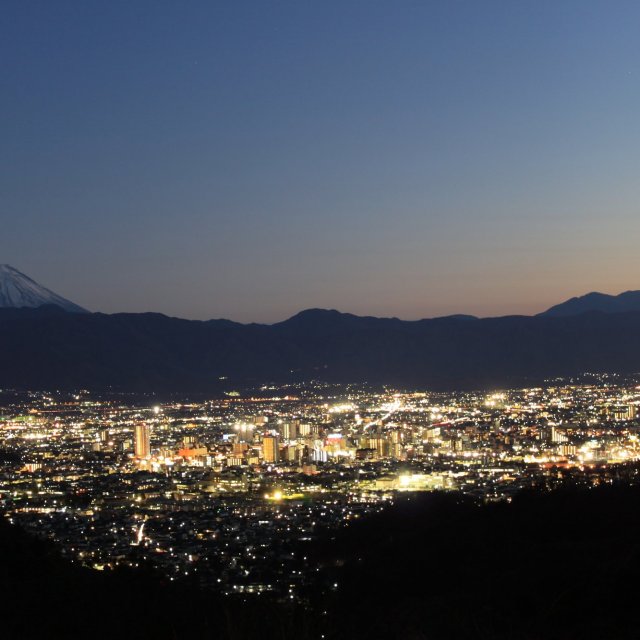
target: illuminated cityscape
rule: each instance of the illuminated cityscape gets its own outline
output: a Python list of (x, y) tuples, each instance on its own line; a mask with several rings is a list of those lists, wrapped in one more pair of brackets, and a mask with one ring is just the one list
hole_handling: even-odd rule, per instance
[(399, 494), (440, 490), (462, 492), (482, 503), (509, 500), (526, 488), (552, 489), (566, 483), (591, 487), (621, 478), (634, 483), (640, 454), (640, 385), (608, 376), (586, 376), (578, 384), (560, 380), (548, 387), (485, 393), (436, 393), (370, 389), (363, 385), (334, 386), (315, 382), (290, 388), (262, 387), (247, 395), (230, 392), (225, 398), (160, 402), (147, 397), (121, 395), (108, 397), (90, 393), (3, 393), (0, 435), (6, 460), (1, 475), (0, 494), (6, 517), (39, 536), (51, 539), (71, 560), (96, 569), (149, 563), (172, 579), (187, 579), (224, 594), (270, 594), (280, 599), (303, 599), (316, 574), (305, 558), (305, 545), (391, 504)]
[(284, 0), (279, 2), (10, 0), (2, 3), (0, 329), (0, 640), (635, 640), (640, 589), (640, 229), (638, 171), (640, 164), (640, 3), (596, 0), (510, 1)]

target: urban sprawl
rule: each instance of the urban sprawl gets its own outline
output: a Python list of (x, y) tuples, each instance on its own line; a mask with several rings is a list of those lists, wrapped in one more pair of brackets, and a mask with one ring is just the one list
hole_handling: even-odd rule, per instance
[(640, 455), (640, 388), (635, 381), (592, 375), (577, 382), (551, 381), (546, 387), (495, 392), (438, 393), (372, 389), (362, 385), (331, 385), (315, 382), (288, 387), (264, 386), (251, 392), (229, 392), (222, 398), (161, 402), (150, 396), (0, 391), (0, 499), (5, 517), (35, 534), (52, 540), (71, 560), (96, 569), (149, 565), (173, 580), (189, 580), (224, 594), (270, 594), (278, 599), (302, 600), (316, 571), (304, 550), (316, 540), (390, 505), (402, 492), (457, 491), (474, 497), (480, 502), (510, 500), (517, 492), (530, 488), (548, 490), (566, 484), (593, 486), (617, 480), (635, 483)]

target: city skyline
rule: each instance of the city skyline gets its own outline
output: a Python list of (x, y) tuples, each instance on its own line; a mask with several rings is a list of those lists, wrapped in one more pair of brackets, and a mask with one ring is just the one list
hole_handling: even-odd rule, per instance
[(640, 288), (635, 278), (640, 262), (633, 242), (639, 228), (636, 173), (640, 160), (636, 115), (640, 102), (637, 29), (640, 9), (632, 3), (573, 2), (514, 5), (506, 3), (301, 3), (220, 5), (192, 2), (188, 11), (168, 3), (12, 3), (6, 5), (0, 45), (4, 61), (2, 186), (5, 226), (0, 245), (0, 259), (88, 309), (105, 312), (157, 312), (193, 319), (225, 317), (242, 322), (276, 322), (312, 306), (359, 314), (413, 319), (460, 313), (488, 316), (536, 313), (567, 298), (596, 290), (611, 293)]

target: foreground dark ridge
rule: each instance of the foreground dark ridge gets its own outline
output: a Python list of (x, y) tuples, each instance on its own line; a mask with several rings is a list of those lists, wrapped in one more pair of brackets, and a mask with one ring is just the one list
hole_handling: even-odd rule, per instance
[(350, 640), (357, 637), (372, 640), (466, 640), (473, 638), (492, 640), (631, 640), (638, 637), (636, 609), (640, 556), (637, 541), (640, 530), (640, 487), (616, 486), (591, 489), (569, 488), (546, 494), (530, 492), (517, 496), (512, 504), (501, 503), (479, 507), (461, 496), (420, 494), (343, 532), (329, 545), (327, 558), (333, 560), (333, 578), (339, 585), (331, 602), (327, 602), (327, 640)]
[(0, 604), (3, 626), (3, 638), (25, 640), (49, 638), (69, 640), (111, 640), (115, 638), (138, 640), (185, 640), (195, 638), (210, 640), (279, 640), (287, 639), (308, 640), (318, 637), (309, 631), (308, 614), (300, 609), (256, 600), (248, 604), (238, 599), (223, 598), (186, 584), (174, 584), (146, 567), (100, 572), (73, 564), (63, 558), (51, 543), (35, 539), (15, 525), (10, 525), (0, 513), (0, 586), (3, 595)]
[(8, 638), (97, 638), (259, 640), (379, 640), (466, 640), (471, 637), (498, 640), (631, 640), (637, 638), (637, 615), (640, 519), (640, 488), (620, 486), (564, 490), (551, 493), (530, 492), (516, 497), (513, 504), (500, 503), (482, 507), (458, 494), (418, 494), (308, 550), (325, 561), (309, 605), (291, 607), (263, 598), (226, 599), (183, 585), (175, 585), (143, 569), (99, 573), (65, 562), (49, 544), (38, 541), (0, 519), (0, 580), (4, 635)]
[(509, 317), (481, 319), (455, 317), (416, 321), (363, 317), (322, 310), (309, 310), (275, 325), (243, 325), (224, 320), (188, 321), (155, 314), (69, 314), (54, 306), (37, 309), (0, 309), (0, 386), (16, 388), (58, 388), (117, 389), (135, 391), (213, 391), (266, 381), (289, 382), (312, 378), (336, 382), (365, 382), (437, 389), (485, 388), (537, 384), (550, 377), (575, 375), (586, 371), (632, 373), (640, 369), (640, 312), (608, 314), (594, 312), (571, 317)]

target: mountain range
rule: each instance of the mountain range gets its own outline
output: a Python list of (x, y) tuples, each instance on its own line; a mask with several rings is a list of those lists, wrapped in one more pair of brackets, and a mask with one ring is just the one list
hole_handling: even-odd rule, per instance
[(553, 306), (541, 315), (552, 317), (570, 316), (588, 312), (597, 311), (607, 313), (617, 313), (631, 311), (640, 311), (640, 291), (628, 291), (615, 296), (596, 292), (592, 292), (580, 297), (574, 297), (560, 304)]
[[(0, 308), (36, 308), (48, 305), (55, 305), (69, 312), (87, 313), (87, 310), (39, 284), (9, 264), (0, 264)], [(616, 296), (597, 292), (592, 292), (580, 297), (575, 297), (553, 306), (538, 316), (557, 317), (570, 316), (593, 311), (598, 311), (606, 313), (615, 313), (631, 311), (640, 311), (640, 291), (627, 291)], [(479, 319), (475, 316), (464, 314), (445, 316), (450, 319)]]
[(244, 325), (224, 320), (188, 321), (156, 314), (85, 314), (66, 312), (52, 305), (33, 309), (0, 309), (0, 388), (78, 389), (116, 389), (130, 391), (190, 391), (217, 392), (270, 381), (284, 383), (313, 379), (339, 383), (364, 382), (425, 389), (463, 389), (534, 385), (556, 376), (570, 376), (587, 371), (630, 373), (640, 371), (640, 312), (609, 314), (595, 312), (565, 317), (535, 317), (519, 316), (471, 320), (458, 317), (416, 321), (363, 317), (326, 310), (309, 310), (274, 325)]
[(217, 392), (265, 382), (289, 383), (312, 379), (339, 383), (365, 382), (409, 388), (442, 389), (492, 388), (538, 384), (549, 378), (592, 372), (634, 373), (640, 370), (640, 309), (630, 305), (633, 292), (609, 299), (617, 313), (589, 309), (589, 301), (603, 302), (601, 296), (573, 299), (537, 316), (513, 316), (480, 319), (467, 315), (406, 322), (395, 318), (361, 317), (332, 310), (310, 309), (274, 325), (241, 324), (226, 320), (189, 321), (153, 313), (126, 314), (81, 313), (77, 304), (67, 309), (58, 304), (0, 309), (0, 387), (42, 389), (114, 389), (126, 391), (189, 392)]

